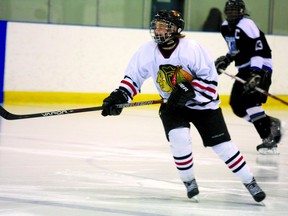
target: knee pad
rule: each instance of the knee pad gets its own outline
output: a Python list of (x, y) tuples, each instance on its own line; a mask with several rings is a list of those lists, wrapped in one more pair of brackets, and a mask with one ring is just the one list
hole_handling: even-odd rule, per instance
[(170, 143), (170, 147), (172, 152), (174, 156), (182, 156), (187, 154), (187, 152), (190, 153), (191, 151), (191, 146), (190, 129), (185, 127), (180, 127), (182, 128), (178, 128), (170, 130), (168, 134), (169, 139)]
[(231, 152), (233, 152), (232, 154), (236, 153), (238, 150), (238, 148), (233, 144), (231, 140), (230, 141), (224, 142), (215, 146), (212, 147), (213, 150), (218, 156), (220, 158), (224, 161), (226, 161), (230, 158), (231, 154)]

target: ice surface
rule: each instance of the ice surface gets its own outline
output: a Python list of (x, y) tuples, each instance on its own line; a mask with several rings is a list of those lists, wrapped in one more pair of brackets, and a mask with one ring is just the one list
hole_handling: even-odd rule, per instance
[[(8, 121), (1, 118), (0, 122), (0, 216), (7, 216), (88, 216), (92, 215), (111, 216), (129, 215), (144, 216), (153, 215), (157, 216), (172, 215), (180, 216), (205, 215), (238, 216), (287, 215), (288, 209), (288, 141), (285, 136), (279, 146), (280, 155), (259, 155), (255, 148), (261, 141), (252, 125), (234, 116), (229, 108), (223, 109), (224, 114), (233, 142), (237, 144), (260, 185), (267, 195), (264, 202), (265, 206), (256, 203), (248, 192), (236, 177), (229, 171), (224, 163), (218, 159), (211, 149), (203, 147), (201, 139), (196, 130), (192, 127), (191, 133), (193, 148), (196, 176), (200, 191), (198, 204), (186, 198), (186, 189), (180, 180), (171, 155), (158, 114), (158, 107), (150, 108), (126, 108), (120, 116), (114, 117), (102, 117), (99, 111), (86, 113), (50, 117)], [(63, 107), (11, 106), (4, 106), (10, 112), (22, 114), (63, 109)], [(288, 122), (288, 110), (268, 110), (267, 113)]]

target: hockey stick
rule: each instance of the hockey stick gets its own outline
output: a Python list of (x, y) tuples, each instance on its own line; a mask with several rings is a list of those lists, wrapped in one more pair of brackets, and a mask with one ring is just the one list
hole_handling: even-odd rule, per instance
[[(287, 102), (280, 98), (258, 87), (255, 87), (255, 90), (263, 94), (272, 98), (281, 102), (286, 105), (288, 105), (288, 102)], [(228, 73), (222, 69), (218, 69), (219, 72), (224, 74), (230, 77), (243, 84), (247, 83), (246, 82), (245, 80), (241, 79), (241, 78), (234, 75)]]
[[(78, 113), (86, 112), (103, 110), (102, 106), (95, 107), (79, 108), (74, 109), (62, 110), (46, 112), (30, 114), (15, 114), (11, 113), (6, 110), (1, 106), (0, 107), (0, 116), (7, 120), (14, 120), (31, 118), (44, 117), (54, 116), (58, 115), (62, 115)], [(127, 103), (115, 105), (119, 108), (132, 107), (148, 105), (165, 103), (167, 101), (163, 99), (158, 99), (160, 100), (154, 100), (137, 102)]]

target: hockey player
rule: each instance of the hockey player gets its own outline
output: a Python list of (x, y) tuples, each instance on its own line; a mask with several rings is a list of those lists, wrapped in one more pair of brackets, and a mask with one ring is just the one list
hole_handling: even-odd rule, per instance
[(246, 81), (244, 85), (236, 81), (233, 86), (230, 98), (230, 104), (234, 113), (239, 117), (252, 122), (263, 143), (257, 146), (257, 151), (262, 154), (278, 154), (277, 149), (277, 143), (279, 143), (281, 138), (281, 123), (279, 119), (267, 115), (261, 105), (267, 101), (267, 96), (255, 91), (255, 87), (258, 87), (268, 91), (271, 84), (272, 66), (271, 51), (267, 42), (264, 34), (251, 19), (247, 18), (248, 14), (246, 12), (245, 3), (241, 0), (228, 0), (225, 5), (224, 12), (226, 19), (223, 23), (221, 29), (222, 35), (226, 41), (229, 49), (229, 52), (224, 56), (219, 57), (215, 62), (215, 64), (218, 74), (222, 74), (219, 69), (225, 70), (233, 60), (238, 70), (237, 76)]
[(162, 98), (169, 99), (167, 103), (161, 105), (159, 113), (164, 127), (167, 139), (170, 143), (171, 152), (181, 179), (186, 187), (188, 199), (197, 196), (199, 192), (194, 173), (194, 164), (190, 134), (190, 122), (195, 126), (202, 138), (205, 147), (211, 147), (218, 156), (235, 175), (239, 177), (241, 181), (246, 187), (253, 197), (255, 201), (260, 202), (265, 199), (265, 194), (258, 185), (243, 157), (236, 145), (232, 142), (219, 106), (219, 100), (217, 89), (218, 75), (213, 60), (208, 52), (200, 44), (193, 40), (187, 38), (181, 33), (184, 28), (184, 20), (179, 12), (172, 10), (161, 10), (155, 15), (150, 27), (150, 31), (153, 41), (144, 44), (134, 55), (127, 66), (123, 80), (120, 82), (120, 86), (104, 99), (102, 115), (119, 115), (123, 109), (115, 107), (116, 104), (121, 104), (131, 101), (136, 94), (140, 93), (140, 89), (144, 81), (151, 76), (157, 89)]

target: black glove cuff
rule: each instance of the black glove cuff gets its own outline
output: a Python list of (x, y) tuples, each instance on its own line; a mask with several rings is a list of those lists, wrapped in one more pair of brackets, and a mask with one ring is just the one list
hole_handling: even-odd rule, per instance
[[(114, 100), (121, 103), (125, 103), (129, 101), (129, 95), (123, 90), (119, 88), (120, 89), (116, 89), (110, 94), (110, 98), (114, 98), (112, 99)], [(105, 100), (104, 101), (105, 103)]]
[(262, 72), (261, 69), (260, 69), (253, 67), (254, 68), (250, 68), (250, 72), (251, 76), (252, 74), (259, 75), (261, 76)]
[(195, 93), (194, 89), (190, 82), (186, 82), (186, 81), (176, 85), (174, 90), (171, 93), (170, 97), (168, 98), (167, 105), (171, 107), (172, 108), (178, 107), (179, 108), (184, 107), (187, 101), (192, 99), (196, 96)]
[(229, 64), (234, 61), (234, 59), (232, 55), (227, 53), (226, 55), (228, 62), (229, 60), (228, 64)]

